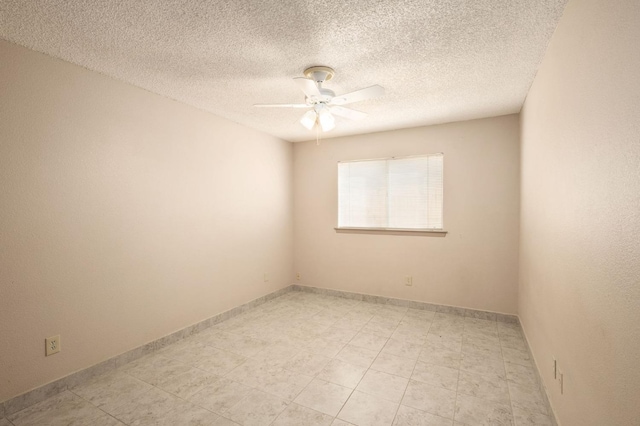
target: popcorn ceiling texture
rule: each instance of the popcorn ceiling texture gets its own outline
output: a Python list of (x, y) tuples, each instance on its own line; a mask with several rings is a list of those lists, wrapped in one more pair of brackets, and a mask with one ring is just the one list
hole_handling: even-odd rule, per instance
[(304, 68), (314, 65), (332, 66), (338, 75), (325, 85), (339, 94), (376, 84), (386, 87), (386, 97), (354, 104), (354, 108), (371, 114), (359, 123), (339, 118), (337, 128), (323, 138), (509, 114), (519, 111), (567, 0), (469, 0), (465, 1), (385, 0), (254, 1), (220, 0), (194, 2), (171, 0), (116, 1), (0, 0), (0, 36), (10, 41), (105, 74), (290, 141), (308, 140), (315, 136), (297, 122), (303, 110), (252, 108), (253, 103), (301, 103), (305, 98), (290, 79), (301, 75)]

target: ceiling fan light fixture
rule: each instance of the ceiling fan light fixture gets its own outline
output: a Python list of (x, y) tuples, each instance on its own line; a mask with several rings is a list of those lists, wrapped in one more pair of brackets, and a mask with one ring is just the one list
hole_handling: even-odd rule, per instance
[(305, 113), (300, 120), (300, 122), (303, 126), (309, 130), (312, 130), (315, 124), (316, 124), (317, 116), (315, 111), (314, 110), (310, 110)]
[(333, 115), (329, 111), (327, 108), (322, 108), (318, 113), (318, 120), (321, 128), (323, 132), (331, 131), (335, 126), (335, 119)]

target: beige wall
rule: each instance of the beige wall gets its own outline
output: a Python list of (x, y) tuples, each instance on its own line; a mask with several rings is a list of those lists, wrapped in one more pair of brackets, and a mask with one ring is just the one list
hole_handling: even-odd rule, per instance
[[(640, 33), (640, 1), (572, 0), (567, 7), (526, 101), (522, 115), (522, 186), (519, 313), (558, 418), (563, 426), (640, 425)], [(565, 378), (565, 393), (560, 395), (558, 383), (552, 377), (552, 356), (556, 356)]]
[[(516, 114), (502, 117), (324, 140), (319, 147), (315, 141), (294, 144), (294, 257), (295, 270), (301, 274), (300, 284), (508, 313), (516, 313), (517, 297), (518, 224), (519, 208), (519, 123)], [(337, 161), (444, 152), (445, 193), (444, 224), (449, 233), (445, 237), (347, 234), (334, 232), (337, 221)], [(404, 286), (404, 275), (413, 275), (413, 287)]]
[[(292, 282), (292, 145), (198, 110), (64, 62), (0, 41), (0, 401), (115, 355), (287, 285)], [(44, 337), (61, 334), (62, 353), (44, 358)], [(263, 282), (263, 271), (270, 275), (270, 282)]]

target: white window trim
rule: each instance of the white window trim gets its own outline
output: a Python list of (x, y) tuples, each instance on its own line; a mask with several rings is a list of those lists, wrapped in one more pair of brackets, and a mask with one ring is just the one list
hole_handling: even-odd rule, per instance
[(416, 234), (423, 235), (443, 236), (449, 232), (443, 229), (416, 229), (394, 228), (376, 228), (354, 227), (335, 227), (334, 230), (338, 233), (352, 233), (375, 234), (385, 234), (408, 235)]
[[(370, 227), (342, 227), (335, 225), (334, 230), (338, 233), (371, 234), (406, 235), (417, 235), (443, 237), (449, 232), (444, 227), (444, 216), (443, 218), (443, 228), (432, 229), (408, 228), (392, 228)], [(383, 157), (377, 158), (350, 160), (339, 161), (336, 163), (350, 163), (370, 161), (392, 160), (399, 159), (415, 158), (428, 157), (434, 155), (440, 155), (444, 156), (444, 152), (437, 152), (429, 154), (424, 154), (405, 156)], [(337, 208), (336, 217), (338, 217), (340, 207), (338, 203)], [(337, 193), (339, 192), (339, 188), (336, 187)], [(443, 207), (444, 205), (444, 193), (443, 195)]]

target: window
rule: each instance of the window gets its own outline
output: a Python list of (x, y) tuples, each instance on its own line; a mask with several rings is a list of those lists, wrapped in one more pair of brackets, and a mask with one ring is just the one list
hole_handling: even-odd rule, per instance
[(338, 163), (338, 228), (406, 229), (411, 230), (443, 230), (443, 153), (424, 156), (342, 162)]

